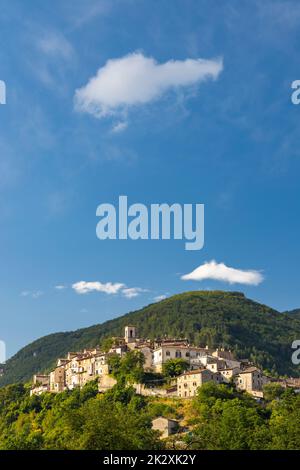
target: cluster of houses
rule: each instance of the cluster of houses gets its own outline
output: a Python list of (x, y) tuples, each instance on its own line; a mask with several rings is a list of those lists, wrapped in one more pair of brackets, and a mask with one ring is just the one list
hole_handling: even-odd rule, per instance
[(138, 338), (136, 327), (129, 325), (125, 327), (125, 336), (115, 338), (112, 346), (108, 352), (103, 352), (99, 348), (87, 349), (80, 352), (69, 352), (66, 358), (59, 358), (55, 369), (51, 371), (49, 375), (34, 375), (31, 394), (40, 394), (44, 392), (51, 392), (56, 393), (84, 386), (89, 381), (98, 379), (99, 392), (103, 392), (113, 387), (116, 382), (110, 373), (109, 358), (113, 353), (122, 356), (131, 350), (141, 351), (145, 358), (144, 369), (148, 372), (162, 372), (163, 366), (170, 359), (183, 359), (187, 364), (187, 370), (175, 379), (169, 388), (159, 387), (159, 385), (150, 387), (144, 384), (135, 384), (136, 391), (144, 395), (167, 395), (185, 398), (193, 397), (196, 393), (197, 388), (206, 382), (212, 381), (219, 384), (234, 381), (237, 387), (259, 398), (263, 398), (263, 386), (271, 380), (263, 374), (261, 370), (251, 364), (246, 360), (239, 360), (235, 358), (231, 351), (220, 349), (213, 350), (207, 347), (203, 348), (190, 345), (188, 341), (183, 339), (163, 339), (154, 341)]

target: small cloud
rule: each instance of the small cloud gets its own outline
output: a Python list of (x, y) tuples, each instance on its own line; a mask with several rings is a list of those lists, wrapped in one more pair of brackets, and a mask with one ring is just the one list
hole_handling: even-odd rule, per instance
[(20, 294), (20, 296), (25, 297), (30, 295), (30, 292), (28, 291), (22, 291)]
[(190, 273), (182, 276), (181, 277), (182, 280), (187, 280), (202, 281), (208, 279), (226, 282), (233, 284), (235, 283), (251, 285), (256, 285), (260, 284), (264, 280), (263, 275), (259, 271), (253, 270), (241, 270), (226, 266), (224, 263), (218, 263), (213, 260), (203, 264)]
[(108, 144), (108, 145), (104, 144), (101, 149), (101, 158), (102, 158), (108, 161), (115, 162), (125, 162), (128, 164), (132, 164), (137, 160), (138, 156), (136, 152), (128, 148), (123, 147), (125, 146), (120, 146)]
[(36, 299), (43, 295), (43, 292), (41, 291), (37, 291), (32, 293), (32, 298)]
[(95, 291), (105, 293), (110, 295), (113, 294), (118, 294), (121, 289), (126, 287), (125, 284), (119, 283), (113, 283), (109, 282), (107, 283), (103, 283), (96, 281), (92, 282), (81, 281), (74, 283), (72, 286), (76, 293), (81, 294), (86, 294)]
[(21, 297), (30, 297), (34, 299), (36, 299), (42, 296), (44, 293), (45, 292), (39, 290), (37, 291), (22, 291), (20, 294)]
[(37, 42), (37, 47), (41, 52), (50, 57), (60, 58), (66, 60), (64, 59), (69, 59), (73, 57), (74, 52), (73, 48), (69, 41), (61, 34), (57, 32), (50, 32), (46, 34), (44, 33)]
[(76, 90), (74, 100), (75, 109), (92, 115), (97, 118), (101, 118), (109, 116), (124, 116), (129, 108), (145, 105), (158, 99), (170, 91), (186, 89), (209, 79), (217, 79), (223, 68), (222, 58), (210, 60), (200, 59), (170, 60), (160, 65), (153, 57), (146, 57), (139, 51), (120, 58), (108, 60), (104, 66), (100, 68), (95, 76), (91, 78), (86, 85)]
[(27, 40), (28, 41), (27, 54), (25, 60), (27, 65), (36, 78), (48, 88), (54, 90), (56, 94), (65, 95), (68, 93), (70, 84), (68, 71), (72, 70), (76, 62), (76, 53), (70, 41), (59, 30), (48, 30), (38, 25), (29, 32)]
[(81, 294), (86, 294), (92, 292), (100, 292), (111, 295), (120, 294), (129, 299), (136, 297), (142, 293), (148, 291), (142, 288), (136, 287), (128, 287), (123, 283), (113, 283), (109, 282), (105, 283), (102, 283), (98, 281), (88, 282), (84, 281), (80, 281), (73, 284), (72, 287), (76, 293)]
[(148, 290), (136, 287), (135, 287), (133, 288), (126, 288), (122, 289), (122, 293), (126, 298), (130, 299), (138, 296), (140, 293), (147, 292), (147, 291)]
[(163, 294), (164, 295), (159, 295), (153, 298), (154, 302), (159, 302), (166, 299), (167, 297), (167, 295)]
[(56, 284), (55, 289), (59, 290), (63, 290), (67, 288), (67, 286), (65, 285), (57, 285)]
[(111, 130), (112, 133), (117, 134), (123, 132), (128, 127), (128, 123), (125, 121), (120, 121), (113, 126)]
[(84, 2), (78, 1), (68, 2), (63, 6), (67, 13), (65, 18), (71, 26), (71, 29), (78, 29), (99, 17), (100, 16), (107, 16), (114, 7), (114, 2), (111, 2), (111, 0), (85, 0)]

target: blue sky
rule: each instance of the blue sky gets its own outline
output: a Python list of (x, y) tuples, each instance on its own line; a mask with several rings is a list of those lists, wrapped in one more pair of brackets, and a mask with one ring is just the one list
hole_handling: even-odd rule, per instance
[[(219, 289), (240, 290), (250, 297), (280, 310), (299, 308), (299, 236), (300, 108), (291, 103), (291, 82), (299, 78), (300, 5), (298, 1), (179, 0), (167, 1), (100, 0), (80, 1), (0, 1), (0, 77), (7, 85), (7, 104), (0, 106), (0, 236), (1, 264), (0, 274), (1, 338), (6, 342), (9, 355), (37, 337), (57, 331), (74, 329), (101, 322), (153, 302), (154, 298), (194, 289)], [(154, 68), (175, 59), (180, 65), (187, 60), (223, 61), (223, 69), (216, 77), (175, 88), (167, 87), (145, 102), (111, 109), (99, 116), (76, 108), (75, 91), (86, 87), (90, 79), (111, 60), (134, 55), (153, 60)], [(205, 245), (201, 251), (185, 251), (183, 241), (101, 241), (96, 238), (96, 207), (103, 202), (116, 203), (121, 194), (127, 195), (130, 203), (205, 203)], [(231, 284), (211, 279), (182, 281), (181, 276), (212, 260), (242, 270), (254, 270), (262, 273), (264, 280), (256, 285)], [(121, 284), (138, 289), (138, 295), (128, 298), (120, 291), (114, 295), (96, 291), (80, 295), (71, 285), (80, 281)], [(153, 84), (151, 74), (146, 74), (137, 85), (143, 94)], [(105, 99), (113, 100), (115, 90), (104, 90)]]

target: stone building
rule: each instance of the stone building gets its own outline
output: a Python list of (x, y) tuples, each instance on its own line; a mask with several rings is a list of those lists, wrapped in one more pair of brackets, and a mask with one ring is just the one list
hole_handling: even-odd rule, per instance
[(172, 434), (176, 433), (178, 429), (178, 421), (160, 416), (160, 417), (156, 418), (152, 420), (152, 429), (157, 430), (161, 433), (161, 439), (167, 438), (168, 437)]
[(241, 371), (239, 367), (228, 367), (230, 368), (219, 369), (218, 373), (222, 375), (222, 381), (225, 383), (229, 383), (233, 380), (235, 376), (239, 374)]
[(219, 373), (215, 373), (207, 369), (203, 368), (204, 369), (193, 370), (185, 372), (177, 377), (177, 393), (178, 397), (187, 398), (195, 396), (198, 388), (202, 386), (205, 383), (212, 381), (216, 383), (222, 383), (222, 378)]
[(191, 397), (195, 395), (198, 387), (209, 381), (217, 383), (227, 383), (234, 380), (238, 388), (249, 392), (257, 396), (262, 393), (262, 388), (266, 380), (259, 369), (252, 367), (246, 367), (244, 363), (235, 359), (232, 353), (223, 349), (213, 351), (207, 347), (203, 348), (190, 345), (187, 339), (174, 339), (166, 338), (153, 340), (137, 337), (137, 328), (132, 325), (126, 325), (123, 337), (113, 337), (113, 344), (108, 352), (102, 352), (99, 347), (85, 349), (79, 352), (69, 352), (65, 358), (58, 358), (56, 367), (47, 375), (35, 375), (31, 394), (40, 394), (46, 391), (57, 393), (66, 390), (71, 390), (77, 387), (81, 388), (91, 380), (98, 380), (99, 392), (103, 392), (115, 385), (116, 381), (110, 374), (109, 357), (114, 354), (122, 356), (129, 351), (141, 351), (145, 357), (144, 370), (148, 372), (161, 372), (164, 364), (173, 359), (183, 359), (186, 363), (187, 371), (180, 375), (169, 390), (159, 386), (159, 382), (153, 386), (136, 384), (140, 394), (166, 396), (176, 395), (180, 397)]
[(59, 365), (61, 366), (57, 366), (54, 370), (50, 372), (50, 391), (53, 392), (60, 392), (64, 391), (66, 387), (65, 376), (65, 365)]
[(41, 394), (50, 390), (50, 375), (38, 374), (33, 376), (33, 388), (30, 392), (30, 396), (34, 395), (41, 395)]
[(261, 370), (255, 367), (250, 367), (238, 373), (235, 378), (235, 383), (238, 389), (247, 391), (248, 393), (256, 395), (252, 392), (262, 391), (263, 387), (269, 380), (263, 375)]
[(153, 352), (153, 369), (157, 372), (161, 372), (164, 364), (171, 359), (182, 359), (192, 368), (199, 368), (201, 364), (201, 358), (207, 355), (208, 351), (206, 348), (202, 348), (185, 344), (183, 344), (180, 342), (173, 341), (172, 343), (164, 343), (157, 347)]

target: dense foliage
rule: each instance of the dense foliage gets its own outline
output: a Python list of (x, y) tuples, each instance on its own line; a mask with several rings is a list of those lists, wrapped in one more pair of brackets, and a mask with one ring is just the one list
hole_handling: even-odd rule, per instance
[(294, 309), (294, 310), (283, 312), (286, 314), (290, 315), (294, 318), (300, 319), (300, 309)]
[(46, 393), (40, 396), (29, 397), (29, 393), (23, 385), (12, 385), (0, 390), (0, 449), (14, 450), (19, 449), (31, 450), (42, 449), (93, 449), (97, 450), (146, 449), (156, 449), (161, 447), (157, 432), (152, 430), (150, 416), (146, 409), (146, 402), (134, 393), (133, 389), (116, 387), (103, 395), (97, 394), (97, 384), (90, 383), (81, 390), (77, 389), (70, 392), (65, 392), (57, 394)]
[(175, 358), (177, 359), (170, 359), (163, 364), (162, 371), (163, 375), (170, 378), (179, 376), (181, 374), (186, 370), (187, 370), (189, 366), (187, 362), (184, 360), (180, 358)]
[[(83, 388), (57, 394), (45, 393), (40, 396), (29, 396), (29, 389), (22, 384), (6, 386), (0, 390), (0, 450), (85, 449), (94, 450), (179, 449), (300, 449), (300, 395), (270, 384), (266, 392), (266, 401), (259, 403), (245, 393), (239, 392), (230, 386), (207, 383), (198, 390), (198, 395), (192, 400), (179, 399), (147, 398), (136, 395), (132, 387), (126, 387), (119, 384), (104, 394), (97, 394), (97, 383), (91, 382)], [(179, 420), (179, 433), (165, 440), (160, 440), (158, 432), (153, 430), (151, 424), (152, 419), (158, 416), (163, 416)]]
[(139, 383), (143, 382), (145, 373), (143, 367), (145, 360), (144, 355), (139, 351), (132, 350), (128, 352), (124, 355), (122, 357), (118, 354), (114, 354), (109, 357), (109, 365), (112, 372), (112, 376), (116, 379), (118, 384), (123, 385), (123, 386), (128, 383)]
[(284, 374), (299, 376), (299, 367), (293, 365), (291, 361), (291, 345), (293, 340), (300, 338), (300, 318), (296, 315), (285, 313), (280, 313), (268, 307), (247, 299), (242, 293), (215, 291), (197, 291), (176, 295), (161, 302), (150, 305), (140, 310), (101, 324), (71, 332), (53, 334), (40, 339), (25, 347), (7, 362), (4, 376), (0, 378), (0, 385), (29, 380), (34, 373), (49, 370), (54, 364), (57, 357), (63, 356), (70, 350), (77, 350), (98, 345), (106, 338), (113, 336), (123, 335), (123, 328), (128, 323), (137, 325), (140, 336), (155, 338), (159, 336), (180, 337), (186, 337), (195, 344), (204, 346), (232, 348), (239, 358), (247, 358), (266, 369)]
[(191, 449), (206, 449), (219, 450), (226, 449), (259, 450), (268, 449), (285, 450), (300, 449), (300, 395), (295, 394), (292, 390), (285, 390), (271, 386), (270, 395), (266, 392), (267, 401), (261, 405), (248, 395), (239, 392), (227, 386), (209, 383), (198, 389), (198, 394), (193, 402), (194, 418), (190, 421), (194, 424), (193, 432), (188, 436), (187, 440)]

